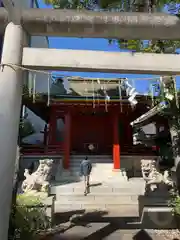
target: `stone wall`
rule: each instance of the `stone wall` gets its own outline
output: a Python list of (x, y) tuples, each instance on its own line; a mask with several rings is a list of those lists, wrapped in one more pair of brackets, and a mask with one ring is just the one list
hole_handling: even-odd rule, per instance
[(132, 176), (136, 177), (140, 177), (141, 175), (141, 160), (143, 159), (152, 160), (157, 158), (157, 156), (134, 156), (128, 155), (130, 156), (121, 156), (121, 168), (123, 168)]

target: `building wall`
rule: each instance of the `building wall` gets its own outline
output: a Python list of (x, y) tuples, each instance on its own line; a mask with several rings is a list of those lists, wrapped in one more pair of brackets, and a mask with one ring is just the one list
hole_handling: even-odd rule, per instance
[[(36, 76), (36, 88), (35, 86), (36, 92), (47, 92), (48, 86), (48, 78), (46, 74), (37, 73)], [(30, 45), (31, 47), (42, 48), (48, 48), (49, 46), (48, 38), (47, 37), (31, 36), (29, 42), (30, 40)], [(28, 109), (24, 109), (26, 110), (24, 111), (28, 113), (28, 119), (32, 122), (35, 129), (38, 132), (42, 130), (44, 128), (45, 122), (38, 117), (32, 112)], [(15, 7), (26, 8), (38, 8), (38, 0), (13, 0)], [(32, 76), (33, 75), (29, 74), (28, 79), (27, 79), (24, 81), (29, 83), (28, 84), (32, 86)], [(0, 57), (1, 55), (2, 48), (3, 42), (3, 36), (0, 36)], [(2, 1), (0, 0), (0, 7), (3, 7)]]
[[(28, 78), (27, 82), (30, 88), (31, 87), (33, 86), (33, 79), (35, 76), (35, 88), (36, 92), (47, 92), (48, 86), (48, 78), (47, 74), (37, 73), (35, 75), (30, 72)], [(33, 112), (28, 109), (26, 109), (25, 112), (28, 113), (28, 121), (29, 119), (32, 123), (36, 132), (39, 132), (44, 129), (45, 122), (40, 118), (33, 113)], [(35, 36), (31, 36), (30, 41), (30, 46), (36, 48), (48, 48), (49, 46), (48, 38), (47, 37)], [(15, 6), (21, 7), (24, 8), (38, 8), (38, 1), (36, 0), (15, 0)]]
[[(47, 74), (39, 73), (34, 73), (36, 74), (30, 72), (28, 82), (29, 80), (29, 87), (32, 87), (33, 85), (33, 77), (35, 77), (35, 91), (39, 93), (47, 93), (48, 89), (48, 76)], [(33, 112), (28, 109), (27, 108), (28, 118), (32, 123), (37, 133), (44, 129), (45, 122), (40, 118), (33, 113)], [(49, 47), (47, 38), (46, 37), (32, 36), (31, 39), (31, 47), (40, 48), (47, 48)]]

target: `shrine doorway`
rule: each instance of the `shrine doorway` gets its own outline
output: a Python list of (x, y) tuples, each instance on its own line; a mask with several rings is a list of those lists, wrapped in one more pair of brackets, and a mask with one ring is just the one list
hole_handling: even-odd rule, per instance
[[(95, 155), (98, 154), (112, 154), (112, 134), (110, 116), (107, 114), (86, 114), (82, 115), (77, 115), (73, 116), (73, 120), (71, 126), (71, 145), (72, 151), (78, 154), (90, 154), (90, 153)], [(93, 151), (89, 151), (89, 146), (93, 146), (94, 147)]]

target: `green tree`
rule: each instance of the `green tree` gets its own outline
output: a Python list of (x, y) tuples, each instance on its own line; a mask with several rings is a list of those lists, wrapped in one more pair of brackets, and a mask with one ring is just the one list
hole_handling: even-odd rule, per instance
[(126, 11), (147, 12), (153, 12), (159, 10), (161, 10), (164, 6), (165, 5), (169, 5), (167, 6), (169, 10), (174, 11), (176, 7), (176, 4), (180, 2), (179, 0), (132, 0), (134, 1), (129, 0), (123, 1), (125, 0), (98, 0), (100, 1), (94, 0), (96, 1), (90, 0), (44, 0), (44, 1), (47, 5), (51, 5), (55, 8), (60, 8), (62, 9), (67, 8), (74, 9), (83, 8), (89, 10), (93, 10), (93, 6), (94, 7), (106, 10), (109, 9), (114, 9), (122, 11)]
[[(79, 9), (94, 10), (95, 8), (100, 9), (109, 10), (113, 10), (131, 12), (152, 12), (161, 11), (166, 4), (168, 10), (172, 13), (176, 13), (176, 4), (180, 2), (180, 0), (132, 0), (134, 1), (126, 0), (118, 0), (120, 1), (114, 0), (75, 0), (44, 0), (45, 4), (51, 5), (55, 8), (66, 9)], [(117, 43), (121, 49), (127, 49), (138, 52), (155, 53), (175, 53), (176, 49), (180, 47), (180, 41), (164, 40), (155, 40), (151, 41), (151, 40), (146, 41), (141, 39), (132, 40), (120, 39), (114, 40), (109, 40), (109, 43), (114, 44), (112, 43)]]

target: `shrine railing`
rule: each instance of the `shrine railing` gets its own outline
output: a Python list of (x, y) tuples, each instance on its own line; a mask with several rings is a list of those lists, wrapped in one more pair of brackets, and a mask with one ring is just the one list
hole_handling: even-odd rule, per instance
[(61, 145), (52, 145), (46, 146), (42, 144), (38, 144), (40, 145), (22, 145), (21, 148), (21, 153), (24, 155), (43, 155), (41, 154), (48, 155), (55, 155), (62, 154), (63, 150), (63, 146)]
[[(24, 155), (59, 155), (63, 153), (63, 144), (56, 145), (52, 145), (46, 146), (42, 144), (38, 144), (40, 145), (22, 145), (21, 148), (21, 153)], [(156, 155), (156, 151), (154, 151), (152, 147), (138, 146), (134, 146), (122, 145), (121, 148), (120, 154), (123, 155), (133, 155), (152, 156)], [(113, 145), (109, 146), (107, 154), (111, 154), (112, 152), (112, 146)], [(80, 154), (85, 153), (79, 150), (80, 151), (76, 151), (76, 154)], [(105, 152), (100, 151), (96, 154), (102, 154)]]

